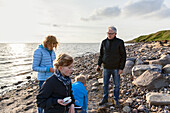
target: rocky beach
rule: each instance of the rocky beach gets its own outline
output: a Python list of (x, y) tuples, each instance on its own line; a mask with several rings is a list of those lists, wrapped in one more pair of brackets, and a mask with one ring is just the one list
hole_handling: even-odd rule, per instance
[[(114, 107), (113, 94), (113, 88), (114, 88), (112, 80), (110, 80), (109, 91), (109, 102), (103, 106), (99, 106), (98, 103), (101, 101), (103, 92), (102, 87), (103, 83), (102, 70), (100, 72), (96, 72), (97, 61), (98, 59), (99, 53), (86, 55), (79, 57), (75, 57), (74, 60), (75, 60), (74, 65), (75, 69), (73, 75), (71, 76), (73, 83), (76, 75), (82, 74), (87, 77), (87, 86), (89, 102), (88, 105), (88, 113), (112, 113), (116, 112), (127, 113), (136, 113), (141, 112), (148, 113), (153, 112), (166, 113), (170, 113), (170, 41), (166, 42), (160, 42), (140, 43), (136, 43), (133, 45), (126, 46), (127, 58), (125, 67), (121, 76), (120, 97), (120, 107)], [(38, 80), (29, 80), (29, 82), (22, 86), (18, 86), (17, 89), (11, 90), (5, 93), (4, 95), (0, 96), (0, 113), (37, 113), (36, 96), (38, 92)], [(31, 75), (27, 79), (31, 79)]]

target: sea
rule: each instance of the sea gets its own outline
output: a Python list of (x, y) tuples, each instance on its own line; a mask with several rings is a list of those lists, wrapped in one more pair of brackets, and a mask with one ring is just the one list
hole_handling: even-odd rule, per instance
[[(40, 44), (36, 43), (0, 43), (0, 96), (9, 91), (12, 89), (15, 89), (20, 86), (25, 84), (28, 83), (29, 80), (33, 80), (36, 79), (37, 75), (37, 72), (35, 72), (32, 70), (32, 66), (33, 54)], [(60, 54), (60, 53), (64, 53), (68, 54), (73, 57), (73, 58), (83, 56), (81, 55), (86, 55), (99, 52), (100, 44), (101, 43), (61, 43), (57, 48), (56, 52), (56, 56)]]

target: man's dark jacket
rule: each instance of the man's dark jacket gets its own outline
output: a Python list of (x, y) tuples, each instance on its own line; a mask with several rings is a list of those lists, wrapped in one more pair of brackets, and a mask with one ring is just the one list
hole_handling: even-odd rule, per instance
[(109, 69), (119, 69), (123, 70), (124, 66), (125, 66), (126, 58), (126, 52), (124, 44), (124, 41), (116, 37), (114, 37), (114, 38), (110, 40), (111, 39), (106, 38), (108, 39), (103, 40), (101, 45), (99, 58), (98, 63), (98, 64), (101, 68), (101, 64), (103, 63), (104, 68)]
[(38, 107), (39, 107), (43, 108), (45, 113), (65, 113), (67, 108), (68, 108), (68, 104), (66, 107), (61, 105), (57, 102), (57, 99), (62, 99), (66, 97), (70, 97), (69, 96), (72, 98), (72, 102), (70, 103), (74, 103), (75, 102), (72, 92), (71, 88), (72, 88), (71, 82), (69, 85), (64, 85), (63, 82), (60, 81), (56, 76), (57, 75), (52, 75), (52, 76), (48, 78), (42, 86), (40, 90), (38, 95), (37, 96), (37, 103)]

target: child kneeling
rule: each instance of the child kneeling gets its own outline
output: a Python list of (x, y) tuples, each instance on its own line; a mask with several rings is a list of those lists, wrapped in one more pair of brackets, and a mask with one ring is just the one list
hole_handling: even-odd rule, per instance
[[(87, 113), (88, 100), (88, 96), (86, 88), (86, 79), (84, 75), (80, 75), (76, 77), (75, 80), (75, 81), (72, 85), (72, 89), (75, 100), (75, 106), (79, 106), (83, 109), (78, 113)], [(79, 110), (75, 110), (76, 112)]]

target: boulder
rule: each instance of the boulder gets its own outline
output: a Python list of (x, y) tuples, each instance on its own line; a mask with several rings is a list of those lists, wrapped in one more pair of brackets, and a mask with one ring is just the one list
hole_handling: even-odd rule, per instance
[(148, 104), (149, 103), (151, 105), (170, 105), (170, 94), (162, 93), (152, 92), (150, 92), (146, 94), (146, 99)]
[(136, 65), (142, 65), (144, 62), (139, 58), (137, 58), (135, 64)]
[(161, 65), (157, 65), (153, 64), (151, 65), (135, 65), (132, 69), (132, 74), (133, 76), (137, 76), (137, 77), (141, 75), (141, 74), (147, 70), (152, 70), (156, 71), (161, 72), (162, 68), (162, 66)]
[(170, 55), (168, 54), (166, 55), (162, 55), (160, 59), (155, 60), (151, 60), (150, 59), (149, 64), (156, 64), (164, 66), (167, 64), (170, 64)]
[(135, 62), (136, 61), (136, 57), (131, 57), (126, 59), (128, 62), (129, 60)]
[(136, 85), (137, 86), (146, 88), (150, 90), (153, 89), (158, 89), (165, 86), (168, 86), (169, 82), (168, 84), (168, 80), (167, 80), (162, 76), (160, 72), (150, 70), (146, 70), (148, 71), (145, 71), (142, 75), (135, 79), (132, 83)]
[(127, 60), (125, 66), (124, 70), (123, 71), (123, 75), (131, 74), (132, 73), (132, 69), (134, 65), (134, 62), (130, 60)]

